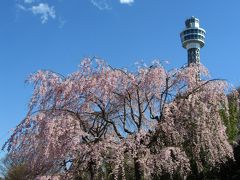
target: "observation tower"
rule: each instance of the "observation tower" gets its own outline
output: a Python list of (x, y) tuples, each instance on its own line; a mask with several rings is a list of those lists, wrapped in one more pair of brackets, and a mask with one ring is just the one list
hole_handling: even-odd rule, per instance
[(196, 18), (192, 16), (192, 17), (186, 20), (185, 23), (185, 28), (180, 34), (182, 45), (186, 50), (187, 48), (188, 56), (188, 67), (191, 63), (195, 63), (199, 64), (200, 62), (200, 49), (204, 46), (205, 42), (205, 37), (206, 31), (200, 27), (199, 19)]

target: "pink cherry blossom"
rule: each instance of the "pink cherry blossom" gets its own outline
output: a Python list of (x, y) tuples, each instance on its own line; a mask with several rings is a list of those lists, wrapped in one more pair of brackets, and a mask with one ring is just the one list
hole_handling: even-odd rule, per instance
[[(151, 66), (140, 66), (136, 73), (120, 69), (114, 69), (101, 60), (96, 61), (86, 58), (81, 63), (78, 71), (64, 77), (57, 73), (49, 71), (40, 71), (30, 76), (29, 80), (34, 86), (34, 91), (29, 104), (29, 111), (23, 121), (18, 125), (5, 145), (11, 157), (26, 162), (36, 179), (44, 179), (44, 177), (60, 177), (67, 179), (80, 176), (91, 179), (104, 179), (108, 168), (112, 177), (126, 179), (126, 169), (133, 167), (136, 179), (141, 176), (148, 180), (153, 176), (168, 174), (172, 177), (177, 174), (183, 178), (190, 174), (194, 167), (199, 173), (203, 171), (204, 167), (215, 168), (233, 157), (232, 147), (228, 142), (223, 123), (219, 114), (219, 110), (228, 103), (225, 92), (228, 87), (226, 82), (219, 80), (208, 80), (206, 68), (193, 66), (168, 71), (160, 63), (155, 61)], [(200, 81), (195, 78), (199, 68), (205, 79)]]

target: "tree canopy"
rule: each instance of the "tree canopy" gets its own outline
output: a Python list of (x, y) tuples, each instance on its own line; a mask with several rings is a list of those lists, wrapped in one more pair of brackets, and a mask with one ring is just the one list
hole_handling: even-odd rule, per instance
[[(233, 151), (225, 131), (226, 129), (221, 120), (220, 111), (226, 107), (228, 100), (225, 92), (228, 87), (227, 82), (220, 80), (209, 80), (206, 68), (193, 65), (179, 69), (167, 70), (159, 62), (155, 61), (149, 66), (139, 66), (136, 71), (131, 72), (125, 69), (115, 69), (108, 65), (103, 60), (85, 58), (81, 63), (78, 70), (67, 77), (51, 71), (42, 70), (30, 76), (29, 80), (34, 86), (34, 91), (29, 104), (29, 110), (24, 120), (18, 125), (5, 145), (11, 158), (20, 160), (26, 164), (31, 172), (31, 178), (47, 176), (57, 176), (72, 179), (131, 179), (152, 179), (162, 177), (183, 179), (189, 175), (194, 174), (206, 173), (210, 170), (220, 168), (221, 164), (233, 158)], [(195, 78), (199, 70), (205, 78), (200, 81)]]

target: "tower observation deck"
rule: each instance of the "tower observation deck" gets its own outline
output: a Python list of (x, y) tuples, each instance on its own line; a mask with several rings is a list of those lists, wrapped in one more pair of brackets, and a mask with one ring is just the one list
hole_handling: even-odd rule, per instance
[(186, 20), (185, 23), (185, 28), (180, 34), (182, 45), (188, 52), (188, 65), (190, 65), (192, 63), (200, 63), (200, 49), (204, 46), (205, 42), (205, 37), (206, 31), (200, 27), (199, 19), (196, 18), (192, 16), (192, 17)]

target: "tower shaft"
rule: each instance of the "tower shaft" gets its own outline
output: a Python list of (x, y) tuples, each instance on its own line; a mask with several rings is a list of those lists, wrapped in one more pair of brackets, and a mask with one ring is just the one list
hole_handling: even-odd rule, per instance
[(188, 66), (192, 63), (199, 64), (200, 62), (200, 49), (198, 48), (191, 48), (187, 50), (188, 54)]

